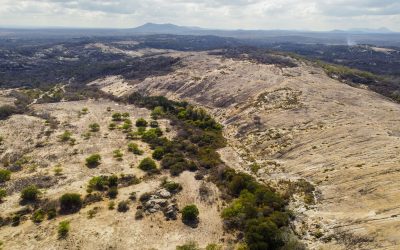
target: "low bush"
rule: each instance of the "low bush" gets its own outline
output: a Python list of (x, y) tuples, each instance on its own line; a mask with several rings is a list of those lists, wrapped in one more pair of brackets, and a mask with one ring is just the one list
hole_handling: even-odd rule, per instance
[(0, 183), (3, 183), (9, 180), (10, 180), (11, 175), (11, 171), (9, 170), (4, 169), (0, 169)]
[(121, 113), (115, 112), (117, 113), (113, 113), (112, 116), (112, 120), (115, 121), (122, 121), (122, 117)]
[(183, 245), (179, 246), (176, 247), (176, 250), (200, 250), (200, 248), (199, 248), (197, 243), (192, 241), (193, 242), (189, 242)]
[(4, 201), (3, 200), (7, 195), (7, 193), (5, 189), (0, 188), (0, 202)]
[(163, 157), (165, 153), (165, 151), (163, 147), (156, 147), (152, 154), (152, 158), (157, 160), (161, 160)]
[(72, 136), (72, 133), (71, 132), (66, 130), (67, 131), (63, 131), (65, 132), (59, 137), (62, 142), (66, 142), (70, 140), (71, 140)]
[(113, 157), (119, 161), (122, 161), (123, 155), (123, 154), (120, 149), (116, 149), (118, 150), (114, 150), (113, 153)]
[(100, 131), (100, 125), (97, 123), (93, 123), (89, 125), (90, 131), (92, 132), (96, 132)]
[(111, 199), (115, 199), (117, 197), (118, 193), (118, 188), (114, 186), (115, 187), (111, 187), (108, 191), (107, 194)]
[(127, 212), (129, 209), (129, 202), (128, 200), (126, 201), (120, 201), (118, 204), (118, 209), (117, 207), (118, 212)]
[(144, 158), (140, 163), (138, 167), (142, 170), (149, 173), (155, 172), (157, 170), (157, 166), (153, 159), (146, 157), (148, 158)]
[(60, 204), (60, 208), (62, 213), (73, 213), (78, 211), (81, 209), (83, 202), (80, 194), (74, 193), (67, 193), (63, 195), (62, 195), (59, 200)]
[(88, 187), (90, 191), (91, 190), (103, 191), (107, 188), (108, 184), (108, 178), (105, 176), (96, 176), (92, 178), (89, 181)]
[(136, 143), (129, 143), (128, 146), (128, 151), (129, 151), (137, 155), (142, 155), (144, 153), (142, 149), (141, 151)]
[(101, 156), (98, 154), (94, 154), (90, 155), (87, 159), (86, 157), (86, 166), (91, 167), (95, 167), (99, 165), (101, 160)]
[(109, 130), (115, 130), (117, 126), (117, 124), (113, 122), (111, 122), (108, 127)]
[(148, 123), (145, 119), (141, 118), (140, 118), (136, 120), (136, 127), (147, 127)]
[(182, 185), (178, 183), (171, 181), (165, 181), (162, 185), (162, 187), (169, 191), (169, 192), (173, 193), (177, 193), (181, 191), (182, 189)]
[(34, 223), (38, 223), (42, 222), (45, 218), (46, 212), (41, 209), (36, 210), (34, 213), (33, 213), (31, 218)]
[(199, 210), (198, 209), (196, 205), (192, 204), (193, 205), (188, 205), (183, 208), (181, 212), (182, 214), (182, 219), (184, 223), (193, 223), (198, 221)]
[(64, 238), (68, 235), (70, 228), (70, 222), (66, 220), (62, 221), (61, 221), (58, 226), (58, 234), (59, 238)]
[(150, 200), (152, 194), (148, 192), (147, 192), (145, 193), (144, 193), (141, 195), (139, 199), (141, 203), (142, 202), (143, 203), (149, 200)]
[(184, 162), (178, 162), (171, 166), (170, 169), (170, 174), (173, 176), (178, 176), (184, 171), (187, 169), (187, 163), (186, 161)]
[(41, 193), (38, 188), (34, 185), (32, 185), (25, 188), (21, 191), (21, 199), (25, 202), (34, 202), (38, 200), (39, 196)]

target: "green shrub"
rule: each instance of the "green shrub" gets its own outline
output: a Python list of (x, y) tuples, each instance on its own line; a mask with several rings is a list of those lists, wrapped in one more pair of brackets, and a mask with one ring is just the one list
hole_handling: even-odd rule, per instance
[(118, 186), (118, 182), (119, 180), (118, 176), (114, 175), (112, 175), (108, 177), (108, 186), (111, 187), (116, 187)]
[(11, 175), (11, 171), (4, 169), (0, 169), (0, 183), (3, 183), (9, 180), (10, 180)]
[(219, 245), (212, 243), (213, 244), (209, 244), (207, 245), (205, 250), (221, 250), (224, 248), (220, 245)]
[(154, 108), (151, 113), (151, 117), (154, 119), (157, 119), (165, 114), (164, 109), (162, 106), (158, 106)]
[(46, 212), (41, 209), (36, 210), (34, 213), (33, 213), (31, 218), (34, 223), (38, 223), (42, 222), (45, 218)]
[(152, 158), (157, 160), (161, 160), (165, 153), (165, 151), (163, 147), (156, 147), (152, 154)]
[(59, 136), (61, 137), (59, 137), (62, 142), (66, 142), (70, 140), (72, 138), (72, 134), (71, 132), (66, 130), (62, 135)]
[(1, 189), (0, 187), (0, 202), (4, 201), (3, 200), (7, 195), (7, 193), (5, 189)]
[(112, 187), (108, 190), (107, 194), (111, 199), (115, 199), (117, 197), (118, 193), (118, 189), (115, 185), (114, 187)]
[(198, 221), (199, 210), (198, 209), (196, 205), (192, 204), (193, 205), (188, 205), (183, 208), (182, 211), (182, 218), (183, 222), (188, 223), (192, 223)]
[(120, 161), (122, 160), (123, 154), (120, 149), (116, 149), (118, 150), (114, 150), (113, 153), (113, 157), (116, 159)]
[(116, 123), (112, 122), (111, 122), (108, 127), (109, 130), (115, 130), (117, 125)]
[(155, 172), (153, 171), (157, 170), (157, 166), (155, 162), (150, 158), (146, 157), (148, 158), (145, 158), (140, 162), (139, 167), (141, 170), (148, 172)]
[(252, 219), (248, 221), (246, 227), (245, 232), (245, 236), (246, 242), (249, 248), (250, 249), (254, 249), (258, 250), (265, 249), (279, 249), (279, 247), (283, 246), (283, 242), (281, 238), (281, 233), (278, 228), (274, 223), (269, 220), (265, 218), (260, 218), (256, 219)]
[(83, 202), (80, 194), (74, 193), (67, 193), (63, 195), (62, 195), (59, 200), (60, 202), (60, 208), (62, 213), (73, 213), (78, 211), (81, 209), (82, 205)]
[(88, 187), (91, 191), (92, 190), (102, 191), (106, 189), (106, 186), (108, 186), (108, 178), (105, 176), (95, 176), (89, 180), (89, 184)]
[(86, 157), (86, 166), (91, 167), (95, 167), (99, 165), (100, 164), (101, 156), (98, 154), (94, 154), (90, 155), (87, 159)]
[(118, 209), (117, 207), (118, 212), (127, 212), (129, 209), (129, 202), (128, 200), (126, 201), (120, 201), (118, 204)]
[(183, 245), (179, 246), (176, 247), (176, 250), (200, 250), (200, 248), (199, 248), (197, 243), (192, 241), (193, 242), (189, 242)]
[(97, 123), (93, 123), (89, 125), (90, 131), (92, 132), (96, 132), (100, 131), (100, 125)]
[(68, 235), (70, 228), (70, 222), (66, 220), (59, 222), (58, 230), (58, 234), (59, 238), (64, 238)]
[(108, 209), (110, 210), (114, 210), (115, 206), (115, 202), (114, 201), (110, 201), (108, 204)]
[(171, 181), (165, 181), (162, 185), (162, 187), (166, 189), (170, 192), (173, 193), (177, 193), (181, 191), (182, 189), (182, 185), (178, 183)]
[(126, 112), (124, 112), (123, 114), (122, 112), (122, 117), (125, 118), (131, 117), (130, 116), (130, 114)]
[(176, 163), (170, 167), (170, 174), (173, 176), (179, 176), (182, 172), (186, 170), (187, 166), (187, 163), (185, 162), (178, 162)]
[(35, 185), (32, 185), (25, 188), (21, 191), (21, 199), (26, 202), (33, 202), (37, 200), (38, 199), (41, 192), (39, 190)]
[(142, 202), (145, 202), (149, 200), (150, 199), (152, 194), (148, 192), (145, 193), (144, 193), (140, 196), (139, 200)]
[(139, 149), (138, 145), (135, 143), (129, 143), (128, 146), (128, 151), (129, 151), (137, 155), (141, 155), (145, 152), (144, 151)]
[(122, 117), (121, 113), (115, 112), (117, 113), (113, 113), (112, 118), (113, 121), (122, 121)]
[(148, 123), (145, 119), (141, 118), (140, 118), (136, 120), (136, 127), (147, 127)]

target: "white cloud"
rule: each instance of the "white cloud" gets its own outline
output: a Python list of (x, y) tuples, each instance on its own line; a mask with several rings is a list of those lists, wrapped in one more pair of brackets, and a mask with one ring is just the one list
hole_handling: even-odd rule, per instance
[(0, 26), (18, 25), (23, 26), (63, 26), (94, 27), (113, 27), (124, 28), (133, 27), (148, 22), (168, 22), (182, 25), (199, 26), (214, 28), (271, 29), (297, 29), (318, 30), (343, 29), (356, 27), (377, 28), (383, 26), (400, 31), (399, 21), (400, 17), (400, 0), (394, 0), (202, 0), (67, 0), (0, 0)]

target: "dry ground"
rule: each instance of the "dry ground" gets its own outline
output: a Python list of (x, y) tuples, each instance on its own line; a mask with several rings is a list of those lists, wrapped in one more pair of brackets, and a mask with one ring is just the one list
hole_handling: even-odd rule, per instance
[[(299, 214), (296, 229), (310, 248), (332, 248), (395, 249), (400, 246), (400, 195), (398, 191), (400, 187), (400, 105), (393, 102), (369, 90), (354, 88), (327, 77), (322, 70), (300, 62), (300, 66), (293, 68), (282, 68), (245, 61), (237, 61), (209, 55), (205, 52), (193, 53), (176, 53), (169, 54), (183, 58), (183, 67), (165, 76), (150, 77), (140, 83), (132, 83), (133, 91), (139, 90), (149, 94), (166, 96), (177, 99), (186, 99), (209, 109), (225, 126), (225, 134), (228, 139), (230, 147), (220, 152), (228, 164), (249, 172), (249, 165), (254, 161), (264, 166), (258, 173), (259, 179), (272, 180), (304, 178), (315, 185), (317, 189), (317, 202), (315, 206), (306, 206), (294, 201), (292, 206)], [(320, 241), (313, 236), (317, 232), (323, 236)]]
[[(25, 115), (15, 115), (4, 121), (0, 121), (0, 130), (4, 140), (0, 153), (3, 160), (13, 160), (23, 158), (27, 161), (21, 171), (12, 173), (11, 180), (4, 185), (9, 194), (1, 205), (0, 216), (6, 216), (20, 209), (20, 190), (29, 184), (35, 184), (42, 187), (43, 198), (57, 199), (66, 192), (74, 192), (85, 195), (88, 181), (94, 176), (117, 174), (133, 174), (140, 178), (144, 177), (144, 172), (137, 168), (140, 160), (151, 155), (151, 151), (147, 144), (135, 141), (145, 153), (139, 156), (127, 151), (128, 141), (119, 129), (111, 131), (107, 128), (113, 112), (129, 112), (132, 122), (141, 117), (150, 120), (150, 114), (148, 110), (104, 100), (90, 101), (64, 102), (49, 104), (34, 104), (32, 107), (37, 114), (47, 114), (55, 118), (60, 123), (56, 129), (45, 125), (45, 120), (37, 117)], [(179, 209), (194, 202), (200, 210), (200, 222), (197, 228), (192, 228), (183, 224), (179, 216), (176, 221), (166, 221), (161, 211), (150, 215), (141, 220), (135, 220), (135, 214), (139, 201), (131, 202), (129, 212), (123, 213), (108, 209), (109, 199), (86, 206), (77, 214), (58, 216), (52, 220), (46, 220), (39, 224), (33, 223), (27, 215), (18, 227), (4, 226), (0, 229), (0, 236), (4, 249), (174, 249), (190, 240), (200, 241), (202, 248), (211, 243), (218, 243), (223, 237), (222, 223), (219, 214), (220, 204), (218, 191), (214, 185), (207, 183), (212, 192), (212, 203), (200, 199), (199, 188), (201, 182), (194, 179), (194, 174), (188, 172), (172, 179), (183, 186), (183, 191), (175, 196)], [(153, 191), (159, 187), (162, 177), (168, 176), (164, 173), (151, 178), (145, 178), (139, 184), (119, 189), (119, 194), (115, 202), (128, 199), (130, 192), (137, 192), (138, 198), (142, 193)], [(58, 223), (63, 220), (69, 220), (71, 226), (70, 235), (64, 240), (58, 240), (57, 229)], [(85, 167), (85, 158), (92, 153), (99, 153), (102, 157), (102, 163), (96, 168)], [(59, 136), (66, 130), (70, 130), (77, 142), (73, 146), (59, 140)], [(100, 124), (100, 132), (94, 132), (88, 140), (81, 136), (89, 130), (88, 125), (95, 122)], [(124, 152), (123, 161), (118, 161), (113, 158), (113, 151), (119, 148)], [(160, 126), (164, 132), (167, 127), (171, 129), (168, 121), (160, 120)], [(87, 212), (97, 206), (98, 212), (89, 220)], [(55, 175), (54, 170), (59, 163), (63, 170), (61, 175)], [(84, 107), (88, 109), (88, 114), (80, 114)], [(169, 138), (175, 134), (173, 130), (166, 134)], [(109, 106), (113, 111), (106, 111)]]

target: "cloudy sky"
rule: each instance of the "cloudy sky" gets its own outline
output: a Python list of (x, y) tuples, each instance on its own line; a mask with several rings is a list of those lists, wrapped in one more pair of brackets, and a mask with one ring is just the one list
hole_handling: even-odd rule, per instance
[(134, 27), (147, 22), (164, 23), (212, 28), (235, 29), (288, 29), (311, 30), (324, 30), (358, 28), (375, 28), (386, 27), (392, 30), (400, 31), (400, 0), (202, 0), (66, 0), (0, 0), (0, 26), (12, 27), (19, 26), (36, 26), (93, 27), (104, 27), (125, 28)]

